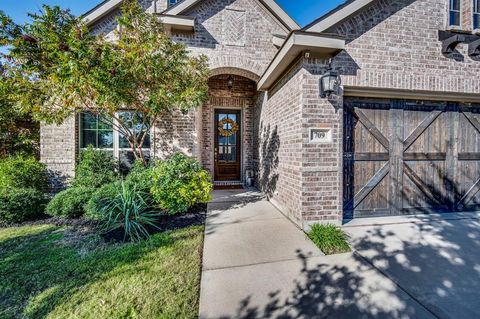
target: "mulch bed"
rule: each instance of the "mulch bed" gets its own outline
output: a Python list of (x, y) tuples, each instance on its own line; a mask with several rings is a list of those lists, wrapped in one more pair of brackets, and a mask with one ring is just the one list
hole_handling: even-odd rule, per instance
[[(0, 228), (42, 225), (51, 225), (59, 227), (68, 227), (71, 236), (77, 237), (81, 237), (97, 233), (99, 232), (99, 222), (80, 218), (46, 217), (38, 220), (23, 222), (25, 223), (5, 225), (0, 224)], [(171, 216), (167, 215), (160, 217), (157, 226), (148, 228), (149, 234), (175, 230), (192, 226), (200, 226), (205, 224), (207, 207), (207, 204), (198, 204), (185, 213)], [(123, 233), (122, 230), (111, 232), (101, 235), (106, 242), (122, 242), (124, 239)]]

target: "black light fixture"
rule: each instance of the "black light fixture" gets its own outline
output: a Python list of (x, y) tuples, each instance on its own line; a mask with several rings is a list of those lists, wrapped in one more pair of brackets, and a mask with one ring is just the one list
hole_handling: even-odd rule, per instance
[(233, 87), (234, 83), (234, 79), (232, 75), (229, 75), (227, 79), (227, 86), (230, 91)]
[(325, 74), (321, 77), (320, 81), (321, 97), (324, 98), (330, 97), (333, 94), (337, 92), (340, 85), (340, 78), (337, 72), (333, 71), (330, 66)]

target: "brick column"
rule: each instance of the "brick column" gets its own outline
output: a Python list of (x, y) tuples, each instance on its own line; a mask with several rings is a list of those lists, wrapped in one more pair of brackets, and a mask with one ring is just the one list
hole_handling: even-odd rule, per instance
[[(341, 224), (343, 216), (342, 201), (343, 185), (342, 181), (343, 141), (343, 122), (342, 97), (335, 96), (330, 99), (321, 99), (320, 94), (320, 78), (327, 69), (327, 61), (320, 59), (304, 59), (303, 68), (305, 72), (303, 84), (302, 123), (303, 150), (302, 177), (302, 206), (303, 228), (308, 229), (312, 223), (326, 223)], [(310, 129), (330, 130), (331, 139), (323, 142), (311, 142), (310, 137)]]

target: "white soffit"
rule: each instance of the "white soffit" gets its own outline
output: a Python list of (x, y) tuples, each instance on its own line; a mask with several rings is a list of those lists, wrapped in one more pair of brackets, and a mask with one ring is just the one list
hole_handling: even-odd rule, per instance
[(333, 56), (345, 49), (345, 40), (337, 36), (301, 31), (294, 31), (289, 36), (261, 78), (258, 83), (258, 90), (267, 91), (290, 66), (299, 55), (302, 52), (308, 51), (317, 55), (321, 55), (326, 57)]
[(193, 17), (185, 16), (173, 15), (175, 16), (162, 14), (158, 17), (164, 25), (171, 28), (172, 29), (180, 31), (194, 31), (195, 23), (195, 18)]
[(303, 30), (311, 32), (323, 32), (338, 23), (342, 21), (363, 8), (375, 1), (376, 0), (351, 0), (349, 1), (316, 20), (310, 24), (306, 26)]
[(286, 36), (278, 35), (274, 34), (272, 39), (272, 43), (277, 47), (279, 48), (280, 47), (283, 45), (286, 39)]

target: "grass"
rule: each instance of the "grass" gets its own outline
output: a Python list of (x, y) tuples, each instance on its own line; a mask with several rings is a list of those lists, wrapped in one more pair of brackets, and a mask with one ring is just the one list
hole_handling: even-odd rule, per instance
[(320, 248), (322, 252), (328, 255), (350, 252), (351, 250), (347, 240), (349, 239), (345, 232), (341, 229), (333, 225), (314, 224), (311, 229), (308, 233), (309, 238)]
[(201, 249), (203, 238), (203, 226), (194, 226), (178, 230), (155, 234), (150, 240), (137, 243), (107, 245), (94, 235), (72, 237), (68, 228), (45, 225), (28, 226), (0, 229), (0, 318), (196, 318), (198, 313), (198, 302), (201, 261)]

